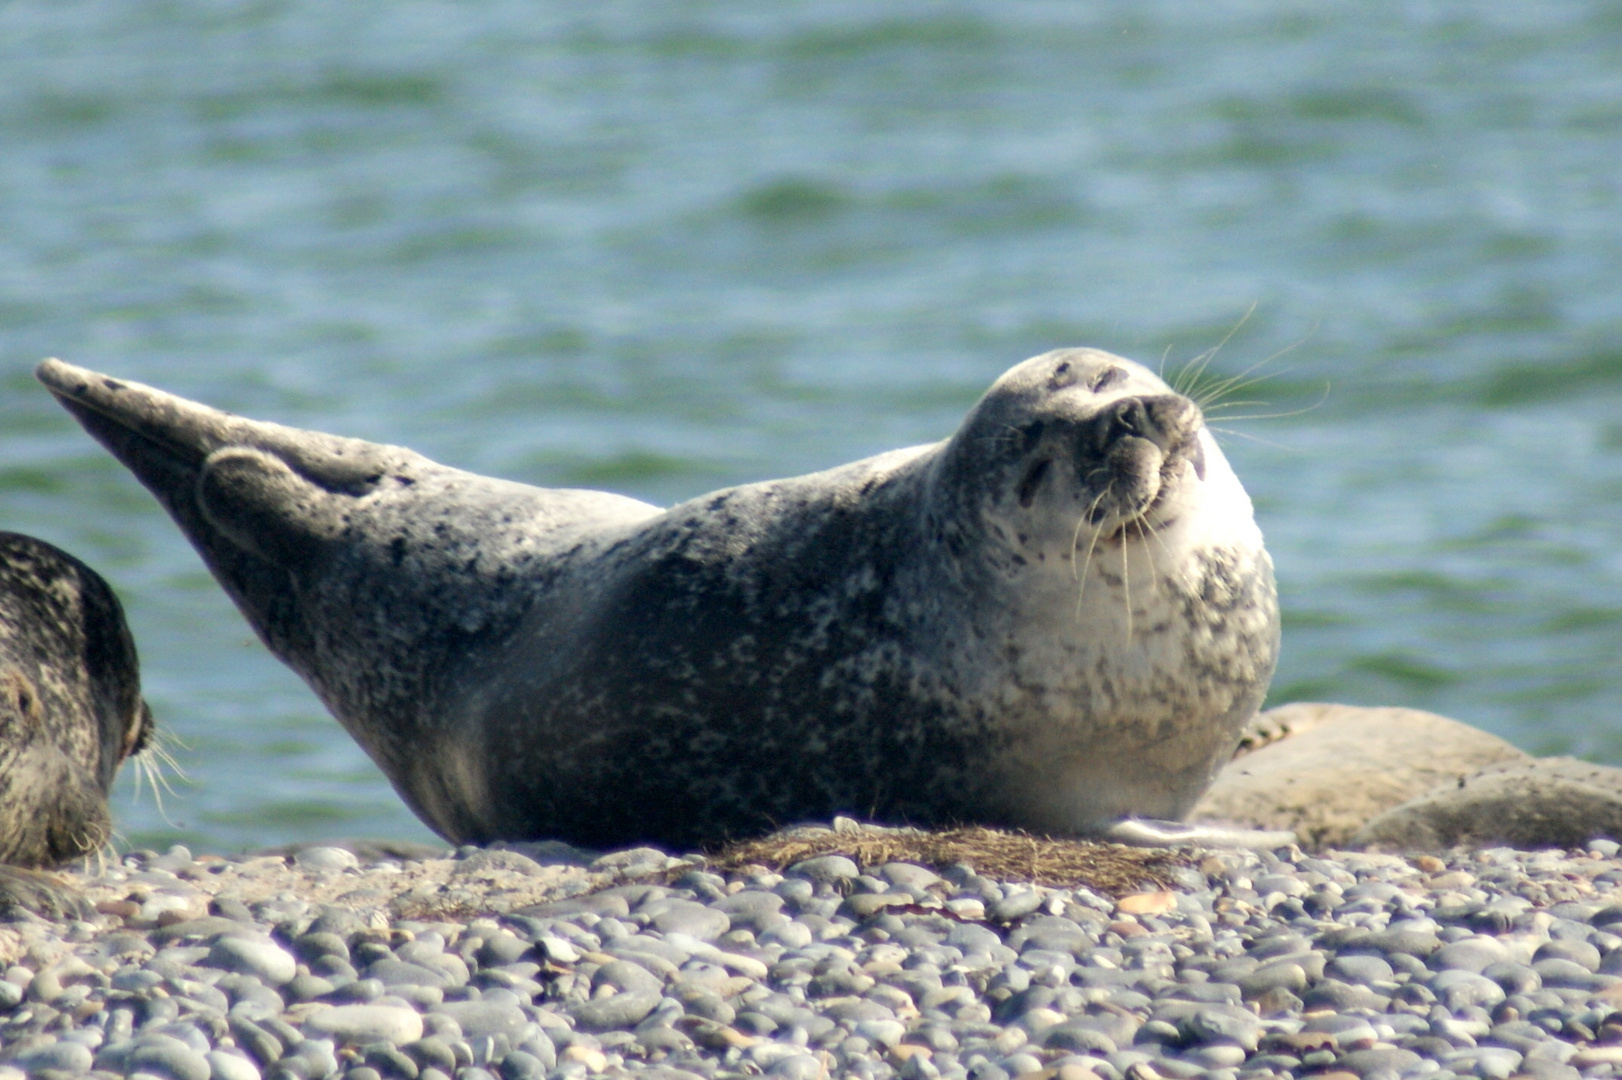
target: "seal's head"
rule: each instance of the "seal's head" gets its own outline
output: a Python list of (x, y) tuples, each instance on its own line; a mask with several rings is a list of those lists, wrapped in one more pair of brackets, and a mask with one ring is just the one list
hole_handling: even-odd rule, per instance
[(97, 851), (111, 836), (107, 797), (120, 763), (146, 746), (152, 734), (152, 717), (140, 694), (136, 652), (118, 600), (98, 573), (62, 550), (27, 535), (0, 532), (0, 863), (28, 867), (50, 867)]
[[(1137, 363), (1094, 349), (1063, 349), (1039, 356), (1013, 368), (986, 393), (943, 456), (942, 467), (950, 487), (976, 505), (994, 532), (1013, 530), (1015, 547), (1041, 551), (1143, 539), (1177, 523), (1200, 499), (1199, 488), (1208, 482), (1243, 496), (1206, 429), (1198, 406)], [(1251, 511), (1246, 498), (1241, 509), (1247, 519)]]
[(931, 492), (932, 518), (952, 557), (948, 567), (974, 595), (983, 639), (999, 643), (988, 659), (958, 661), (970, 684), (1022, 690), (992, 698), (1006, 741), (1002, 817), (1057, 832), (1088, 833), (1133, 814), (1174, 820), (1187, 810), (1232, 751), (1240, 726), (1261, 702), (1277, 656), (1278, 624), (1271, 566), (1248, 497), (1206, 427), (1199, 407), (1139, 364), (1097, 350), (1065, 349), (1038, 356), (1013, 368), (989, 390), (939, 456)]

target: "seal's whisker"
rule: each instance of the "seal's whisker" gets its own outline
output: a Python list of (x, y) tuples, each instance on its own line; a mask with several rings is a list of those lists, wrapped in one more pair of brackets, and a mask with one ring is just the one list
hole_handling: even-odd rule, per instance
[(1221, 415), (1221, 410), (1229, 410), (1237, 408), (1254, 407), (1265, 407), (1271, 403), (1261, 399), (1254, 400), (1246, 400), (1216, 403), (1202, 409), (1202, 415), (1207, 420)]
[(134, 770), (134, 801), (139, 801), (143, 781), (150, 787), (155, 808), (162, 819), (172, 827), (177, 827), (168, 815), (164, 802), (164, 793), (179, 797), (171, 783), (168, 774), (172, 773), (183, 781), (188, 778), (185, 771), (164, 743), (170, 740), (180, 745), (180, 740), (170, 732), (160, 732), (152, 739), (144, 750), (134, 756), (132, 763)]
[(1078, 585), (1075, 611), (1077, 620), (1081, 621), (1088, 573), (1100, 533), (1098, 529), (1093, 530), (1086, 552), (1079, 565), (1076, 557), (1081, 529), (1087, 524), (1108, 492), (1107, 486), (1081, 515), (1073, 535), (1071, 552), (1072, 574)]
[(1172, 389), (1191, 398), (1186, 389), (1196, 384), (1210, 363), (1244, 325), (1257, 309), (1258, 302), (1253, 301), (1244, 314), (1217, 344), (1198, 355), (1180, 370), (1171, 382)]
[(1143, 541), (1142, 547), (1148, 566), (1150, 587), (1152, 592), (1157, 589), (1160, 576), (1150, 545), (1150, 539), (1160, 540), (1154, 529), (1150, 528), (1144, 518), (1140, 517), (1129, 523), (1136, 529), (1139, 539)]
[[(1084, 584), (1083, 580), (1085, 567), (1079, 566), (1076, 557), (1079, 547), (1079, 538), (1082, 530), (1089, 523), (1108, 491), (1107, 486), (1079, 516), (1073, 533), (1071, 545), (1071, 572), (1073, 581)], [(1090, 543), (1087, 557), (1090, 558), (1092, 546)], [(1096, 542), (1096, 531), (1093, 542)]]
[[(1092, 522), (1093, 516), (1110, 489), (1106, 486), (1086, 509), (1081, 512), (1072, 536), (1071, 553), (1071, 571), (1073, 580), (1085, 587), (1085, 573), (1087, 565), (1078, 565), (1078, 561), (1075, 557), (1079, 547), (1079, 539), (1082, 529)], [(1098, 536), (1098, 531), (1095, 529), (1085, 557), (1088, 564)]]
[[(1169, 564), (1167, 570), (1165, 580), (1171, 583), (1174, 575), (1180, 574), (1182, 569), (1180, 562), (1164, 538), (1158, 530), (1146, 527), (1145, 531), (1148, 538), (1159, 545)], [(1160, 577), (1157, 573), (1157, 582)]]
[(1289, 368), (1253, 377), (1248, 377), (1254, 372), (1291, 352), (1307, 341), (1317, 329), (1317, 323), (1313, 328), (1297, 340), (1272, 353), (1236, 374), (1217, 381), (1194, 400), (1203, 409), (1217, 403), (1222, 396), (1250, 386), (1262, 383), (1288, 372)]
[[(1226, 422), (1285, 418), (1302, 415), (1316, 410), (1325, 404), (1332, 388), (1330, 383), (1326, 381), (1324, 389), (1316, 401), (1299, 409), (1272, 413), (1260, 413), (1245, 415), (1222, 415), (1217, 418)], [(1233, 403), (1232, 407), (1268, 404), (1265, 402), (1251, 402)]]
[(1212, 433), (1243, 438), (1267, 446), (1282, 450), (1293, 452), (1300, 452), (1298, 448), (1246, 432), (1213, 426), (1208, 428)]

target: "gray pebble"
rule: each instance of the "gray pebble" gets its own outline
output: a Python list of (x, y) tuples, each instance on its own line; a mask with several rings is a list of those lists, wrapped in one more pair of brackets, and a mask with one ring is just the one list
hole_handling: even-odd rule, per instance
[(466, 1002), (446, 1002), (434, 1007), (428, 1016), (444, 1015), (455, 1021), (464, 1037), (471, 1038), (502, 1036), (510, 1040), (519, 1040), (530, 1024), (523, 1011), (515, 1004), (499, 1000), (482, 1000)]
[(353, 853), (341, 848), (326, 846), (314, 846), (301, 849), (294, 856), (294, 861), (301, 869), (318, 872), (334, 872), (358, 868), (360, 862)]
[(253, 976), (272, 986), (280, 986), (292, 980), (297, 973), (297, 962), (293, 955), (270, 939), (233, 936), (222, 936), (215, 941), (202, 962), (208, 966)]
[(261, 1080), (261, 1071), (255, 1063), (244, 1054), (219, 1050), (211, 1050), (204, 1056), (211, 1073), (211, 1080)]
[(93, 1055), (91, 1049), (77, 1042), (58, 1041), (50, 1045), (18, 1054), (9, 1058), (10, 1063), (32, 1074), (45, 1070), (56, 1070), (72, 1073), (87, 1073), (93, 1065)]
[(838, 855), (826, 855), (805, 860), (789, 867), (786, 873), (789, 877), (801, 878), (813, 882), (829, 883), (852, 880), (860, 874), (859, 869), (851, 859)]
[(594, 991), (604, 986), (609, 986), (620, 992), (634, 992), (657, 995), (662, 994), (663, 980), (640, 964), (625, 960), (618, 960), (601, 966), (591, 978)]
[(1041, 906), (1042, 898), (1033, 888), (1009, 893), (990, 905), (988, 911), (993, 920), (1004, 923), (1012, 922), (1034, 912)]
[(641, 1021), (658, 1005), (661, 999), (657, 993), (621, 992), (610, 996), (592, 999), (574, 1006), (570, 1010), (578, 1025), (588, 1031), (604, 1031), (631, 1026)]
[(176, 1080), (210, 1080), (212, 1070), (206, 1058), (180, 1040), (166, 1036), (150, 1036), (139, 1039), (137, 1046), (124, 1058), (123, 1069), (126, 1073), (146, 1072)]
[(499, 1065), (499, 1073), (503, 1080), (545, 1080), (547, 1068), (540, 1059), (522, 1050), (515, 1050), (508, 1053)]
[(1325, 969), (1329, 974), (1346, 982), (1367, 985), (1371, 983), (1391, 981), (1394, 974), (1392, 966), (1382, 957), (1375, 955), (1350, 955), (1338, 957), (1330, 962)]

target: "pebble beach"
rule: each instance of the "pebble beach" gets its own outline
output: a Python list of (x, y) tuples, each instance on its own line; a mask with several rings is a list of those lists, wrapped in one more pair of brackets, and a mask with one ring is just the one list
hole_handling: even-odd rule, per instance
[(646, 848), (568, 860), (539, 849), (393, 853), (325, 847), (242, 858), (138, 851), (71, 876), (96, 913), (58, 923), (21, 915), (0, 927), (0, 1077), (143, 1076), (183, 1079), (534, 1080), (634, 1074), (670, 1078), (726, 1076), (1111, 1080), (1297, 1077), (1374, 1080), (1610, 1076), (1622, 1069), (1622, 870), (1616, 842), (1597, 840), (1580, 849), (1528, 852), (1502, 848), (1416, 856), (1299, 850), (1181, 852), (1166, 879), (1129, 892), (989, 879), (963, 863), (930, 868), (911, 861), (863, 867), (844, 855), (820, 855), (777, 870), (759, 864), (728, 869)]

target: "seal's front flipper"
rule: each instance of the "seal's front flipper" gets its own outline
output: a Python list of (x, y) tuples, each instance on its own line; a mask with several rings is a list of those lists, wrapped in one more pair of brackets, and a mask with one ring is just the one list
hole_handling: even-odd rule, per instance
[(59, 877), (45, 872), (0, 864), (0, 920), (11, 921), (25, 913), (56, 921), (91, 918), (95, 910), (78, 890)]
[(1143, 818), (1126, 818), (1112, 824), (1103, 831), (1100, 839), (1140, 847), (1193, 847), (1216, 848), (1270, 849), (1296, 843), (1296, 834), (1288, 831), (1256, 830), (1205, 824), (1198, 824)]

